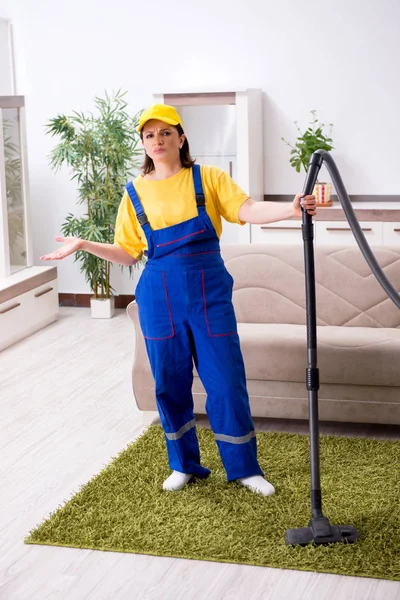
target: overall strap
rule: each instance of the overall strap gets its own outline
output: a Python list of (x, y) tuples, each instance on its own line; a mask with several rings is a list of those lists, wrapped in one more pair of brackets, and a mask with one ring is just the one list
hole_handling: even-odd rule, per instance
[(132, 182), (130, 182), (126, 185), (126, 189), (128, 193), (133, 206), (136, 213), (137, 218), (145, 233), (147, 240), (151, 233), (151, 228), (147, 217), (145, 213), (142, 205), (135, 189)]
[(196, 199), (196, 203), (199, 211), (201, 210), (205, 210), (205, 198), (202, 184), (201, 175), (200, 165), (194, 163), (192, 169)]

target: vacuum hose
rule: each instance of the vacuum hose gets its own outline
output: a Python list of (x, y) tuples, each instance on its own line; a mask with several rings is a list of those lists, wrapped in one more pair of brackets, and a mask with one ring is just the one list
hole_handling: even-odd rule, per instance
[(317, 150), (310, 158), (309, 166), (303, 192), (306, 195), (312, 195), (319, 171), (323, 163), (325, 163), (333, 182), (347, 220), (359, 247), (373, 274), (388, 296), (400, 310), (400, 295), (388, 279), (382, 270), (371, 249), (363, 233), (359, 223), (356, 217), (350, 200), (340, 174), (332, 157), (329, 153), (323, 150)]

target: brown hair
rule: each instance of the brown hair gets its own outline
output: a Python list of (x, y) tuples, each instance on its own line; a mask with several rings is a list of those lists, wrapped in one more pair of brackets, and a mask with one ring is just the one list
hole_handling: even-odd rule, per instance
[[(195, 161), (190, 154), (189, 144), (186, 136), (182, 147), (180, 150), (180, 158), (182, 166), (186, 168), (190, 168), (194, 165)], [(142, 168), (141, 166), (144, 175), (151, 173), (154, 169), (154, 163), (152, 159), (145, 153), (145, 159)], [(179, 125), (174, 126), (177, 131), (180, 137), (184, 133), (183, 128)], [(143, 141), (143, 130), (141, 130), (140, 133), (141, 140)]]

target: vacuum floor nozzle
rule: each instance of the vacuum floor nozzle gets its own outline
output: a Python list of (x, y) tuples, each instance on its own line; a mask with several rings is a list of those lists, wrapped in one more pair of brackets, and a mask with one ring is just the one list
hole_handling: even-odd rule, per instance
[(331, 526), (327, 517), (317, 517), (310, 520), (308, 527), (292, 529), (286, 530), (286, 545), (297, 545), (304, 546), (308, 544), (313, 543), (318, 545), (323, 544), (328, 544), (340, 542), (353, 543), (358, 540), (358, 533), (355, 527), (350, 525), (345, 525)]

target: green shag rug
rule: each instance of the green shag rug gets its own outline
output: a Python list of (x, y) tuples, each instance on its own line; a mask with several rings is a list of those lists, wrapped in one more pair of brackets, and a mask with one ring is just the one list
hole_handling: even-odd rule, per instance
[(203, 464), (213, 470), (208, 480), (196, 480), (179, 492), (162, 492), (162, 482), (170, 474), (162, 430), (159, 425), (153, 425), (137, 440), (120, 453), (111, 463), (79, 490), (70, 500), (30, 533), (25, 543), (62, 546), (244, 564), (400, 580), (400, 442), (330, 436), (321, 436), (321, 474), (323, 511), (333, 525), (351, 524), (357, 527), (361, 539), (354, 544), (339, 543), (326, 546), (287, 547), (285, 543), (285, 529), (307, 526), (310, 516), (309, 436), (280, 433), (257, 433), (260, 463), (267, 477), (276, 486), (276, 494), (269, 498), (252, 493), (236, 482), (227, 483), (211, 430), (199, 428), (198, 432)]

